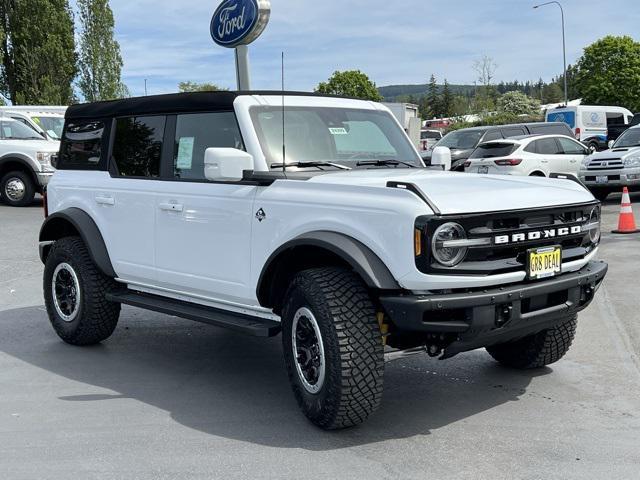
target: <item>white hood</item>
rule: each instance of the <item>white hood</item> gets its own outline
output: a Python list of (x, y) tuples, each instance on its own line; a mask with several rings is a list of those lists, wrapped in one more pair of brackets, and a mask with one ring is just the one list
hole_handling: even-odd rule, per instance
[(404, 182), (413, 184), (444, 214), (476, 213), (557, 206), (589, 202), (595, 200), (590, 192), (577, 183), (569, 180), (551, 179), (536, 177), (521, 177), (501, 175), (483, 175), (453, 172), (441, 172), (423, 169), (374, 169), (345, 171), (315, 176), (308, 182), (353, 185), (386, 188), (388, 182)]
[(29, 152), (41, 152), (58, 153), (60, 146), (60, 141), (52, 141), (43, 139), (41, 140), (2, 140), (2, 147), (3, 151), (12, 151), (28, 153)]

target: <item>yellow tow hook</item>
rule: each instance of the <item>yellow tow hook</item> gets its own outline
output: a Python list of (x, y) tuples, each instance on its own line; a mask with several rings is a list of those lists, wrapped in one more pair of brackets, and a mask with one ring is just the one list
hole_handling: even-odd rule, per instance
[(379, 326), (382, 338), (382, 342), (383, 346), (386, 346), (389, 327), (389, 325), (385, 323), (384, 322), (384, 312), (378, 312), (377, 315), (377, 319)]

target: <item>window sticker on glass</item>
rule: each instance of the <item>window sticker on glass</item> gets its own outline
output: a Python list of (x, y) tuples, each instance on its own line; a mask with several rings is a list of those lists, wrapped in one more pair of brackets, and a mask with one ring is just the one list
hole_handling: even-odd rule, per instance
[(347, 135), (348, 133), (348, 131), (344, 128), (329, 128), (330, 133), (334, 135)]
[(194, 145), (194, 137), (181, 137), (179, 141), (177, 158), (176, 165), (177, 168), (180, 169), (188, 170), (192, 168), (193, 153)]

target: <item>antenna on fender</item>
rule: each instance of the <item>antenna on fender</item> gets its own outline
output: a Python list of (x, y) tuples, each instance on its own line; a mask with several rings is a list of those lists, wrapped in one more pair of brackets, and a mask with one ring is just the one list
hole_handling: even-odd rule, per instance
[(284, 70), (284, 51), (281, 52), (281, 80), (282, 102), (282, 164), (283, 173), (286, 177), (286, 161), (285, 122), (285, 93)]

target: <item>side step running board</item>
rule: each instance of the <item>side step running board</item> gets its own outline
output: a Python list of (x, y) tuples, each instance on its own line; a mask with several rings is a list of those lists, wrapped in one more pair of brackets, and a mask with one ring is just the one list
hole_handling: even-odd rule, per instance
[(106, 297), (110, 301), (150, 310), (225, 328), (254, 336), (265, 337), (271, 337), (277, 335), (281, 328), (279, 322), (222, 310), (215, 308), (149, 294), (130, 291), (107, 293)]

